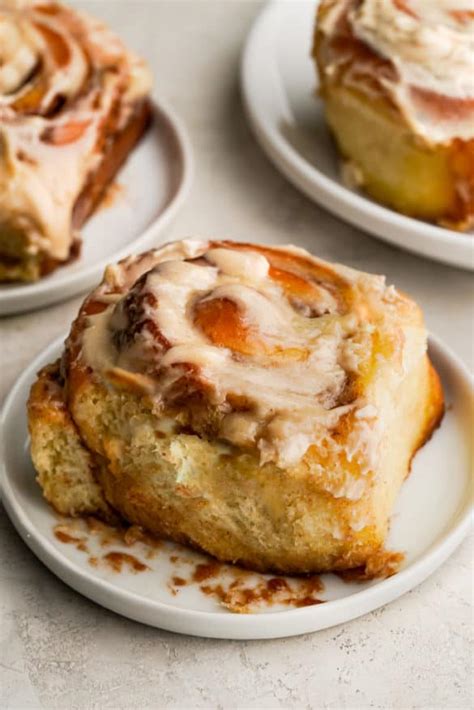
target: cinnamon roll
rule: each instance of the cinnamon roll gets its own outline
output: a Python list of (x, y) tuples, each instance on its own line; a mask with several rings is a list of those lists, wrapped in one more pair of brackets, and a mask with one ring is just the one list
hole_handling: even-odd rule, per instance
[(443, 413), (441, 384), (426, 354), (427, 336), (420, 308), (406, 296), (385, 284), (385, 278), (326, 263), (295, 247), (271, 247), (220, 241), (181, 241), (109, 266), (102, 282), (84, 302), (67, 341), (61, 362), (43, 369), (32, 389), (28, 406), (32, 457), (45, 498), (61, 513), (116, 515), (155, 534), (203, 549), (223, 561), (238, 562), (254, 569), (296, 573), (346, 569), (365, 565), (382, 550), (394, 501), (415, 453), (433, 431)]
[(375, 199), (403, 213), (461, 230), (469, 228), (474, 222), (474, 6), (467, 0), (322, 0), (318, 10), (314, 39), (313, 54), (317, 64), (327, 120), (344, 160), (343, 174), (352, 185), (360, 186)]
[(109, 183), (146, 128), (150, 113), (148, 95), (151, 85), (150, 73), (144, 63), (125, 49), (121, 42), (101, 23), (66, 6), (47, 0), (0, 0), (0, 280), (35, 280), (72, 258), (79, 250), (79, 229), (94, 210)]

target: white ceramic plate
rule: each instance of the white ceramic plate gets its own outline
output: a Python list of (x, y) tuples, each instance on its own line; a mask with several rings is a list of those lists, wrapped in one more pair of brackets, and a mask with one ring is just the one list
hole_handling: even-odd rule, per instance
[(91, 288), (99, 281), (106, 265), (116, 261), (130, 253), (143, 251), (155, 245), (159, 236), (168, 225), (182, 203), (190, 185), (192, 166), (191, 148), (185, 130), (175, 115), (161, 104), (155, 105), (152, 125), (116, 177), (118, 191), (110, 206), (102, 205), (82, 229), (82, 249), (80, 257), (70, 264), (59, 268), (50, 275), (35, 283), (0, 285), (0, 316), (39, 308), (66, 299)]
[(264, 9), (257, 19), (249, 35), (242, 58), (241, 76), (242, 90), (248, 116), (257, 139), (277, 168), (298, 188), (311, 198), (341, 218), (392, 244), (439, 261), (464, 268), (474, 268), (474, 237), (473, 233), (463, 234), (401, 215), (376, 203), (369, 198), (346, 187), (341, 180), (339, 159), (324, 120), (322, 102), (316, 95), (317, 79), (310, 53), (317, 2), (275, 0)]
[[(252, 614), (234, 614), (221, 605), (215, 594), (205, 594), (200, 583), (181, 585), (174, 578), (188, 579), (199, 563), (209, 562), (209, 558), (171, 543), (164, 543), (157, 551), (139, 542), (129, 548), (114, 540), (98, 546), (98, 535), (86, 530), (84, 524), (72, 534), (81, 538), (88, 552), (59, 541), (53, 531), (60, 521), (42, 498), (29, 456), (25, 404), (30, 386), (38, 369), (58, 356), (62, 348), (62, 342), (56, 342), (31, 364), (14, 387), (4, 406), (2, 428), (5, 447), (2, 483), (3, 500), (8, 514), (21, 536), (37, 556), (61, 579), (79, 592), (107, 608), (138, 621), (176, 632), (209, 637), (243, 639), (284, 637), (318, 630), (358, 617), (398, 597), (421, 582), (448, 558), (468, 530), (472, 513), (470, 433), (473, 387), (466, 369), (444, 345), (431, 338), (430, 354), (442, 378), (448, 405), (447, 413), (440, 428), (415, 458), (411, 475), (403, 486), (393, 517), (388, 547), (405, 552), (406, 557), (401, 571), (390, 579), (361, 583), (347, 583), (332, 575), (323, 575), (324, 591), (315, 595), (326, 603), (299, 608), (277, 603), (252, 605)], [(117, 552), (130, 554), (150, 568), (137, 574), (130, 571), (115, 572), (103, 563), (103, 555)], [(232, 580), (232, 566), (221, 566), (216, 574), (203, 582), (215, 589), (221, 584), (227, 590)], [(245, 582), (246, 588), (265, 585), (269, 577), (250, 573)], [(301, 581), (289, 580), (301, 597)], [(90, 555), (100, 562), (95, 567), (90, 564)]]

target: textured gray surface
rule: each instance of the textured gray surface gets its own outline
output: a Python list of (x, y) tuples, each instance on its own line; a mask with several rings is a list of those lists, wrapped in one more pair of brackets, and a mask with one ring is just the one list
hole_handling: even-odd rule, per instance
[[(138, 625), (105, 611), (67, 588), (41, 565), (19, 539), (4, 514), (0, 518), (0, 707), (77, 709), (102, 708), (472, 708), (472, 539), (465, 542), (442, 568), (418, 588), (392, 604), (347, 625), (299, 638), (264, 642), (224, 642), (177, 636)], [(472, 276), (410, 255), (383, 244), (338, 221), (297, 193), (268, 163), (247, 129), (239, 100), (237, 74), (239, 51), (259, 5), (252, 2), (128, 2), (100, 0), (81, 4), (102, 16), (151, 61), (156, 77), (156, 95), (165, 97), (183, 117), (190, 133), (196, 157), (196, 176), (190, 199), (169, 232), (169, 237), (208, 235), (299, 244), (324, 257), (387, 275), (389, 280), (413, 295), (424, 309), (430, 328), (444, 339), (468, 364), (472, 365)], [(62, 305), (1, 321), (1, 393), (2, 397), (34, 355), (67, 329), (81, 299), (75, 299)]]

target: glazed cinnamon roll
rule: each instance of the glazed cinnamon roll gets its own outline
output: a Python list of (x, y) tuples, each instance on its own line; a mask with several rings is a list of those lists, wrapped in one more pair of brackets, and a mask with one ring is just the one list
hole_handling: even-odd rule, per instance
[(46, 0), (0, 0), (0, 280), (35, 280), (72, 258), (79, 250), (79, 229), (95, 208), (109, 183), (145, 129), (150, 115), (148, 96), (151, 84), (149, 72), (143, 62), (127, 51), (118, 39), (101, 23), (65, 6)]
[(351, 185), (363, 188), (375, 199), (409, 215), (433, 221), (461, 230), (469, 228), (474, 222), (474, 6), (467, 0), (322, 0), (318, 10), (313, 51), (317, 64), (327, 120), (344, 160), (343, 174)]
[(295, 247), (270, 247), (219, 241), (179, 241), (107, 268), (102, 284), (86, 299), (73, 326), (61, 362), (43, 369), (32, 389), (28, 407), (32, 457), (45, 498), (61, 513), (116, 515), (151, 532), (201, 549), (225, 561), (238, 562), (254, 569), (296, 573), (346, 569), (368, 564), (383, 546), (394, 501), (415, 453), (433, 431), (444, 410), (440, 382), (426, 354), (427, 335), (420, 310), (413, 301), (385, 284), (384, 278), (326, 263)]

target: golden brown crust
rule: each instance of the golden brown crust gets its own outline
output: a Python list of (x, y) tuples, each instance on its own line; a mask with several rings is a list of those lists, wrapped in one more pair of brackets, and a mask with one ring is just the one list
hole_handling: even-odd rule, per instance
[(444, 395), (440, 378), (430, 360), (427, 358), (429, 377), (429, 385), (431, 393), (430, 399), (427, 405), (424, 427), (421, 431), (410, 458), (409, 468), (407, 472), (407, 477), (411, 470), (412, 461), (416, 454), (432, 437), (442, 422), (445, 412), (445, 406)]

